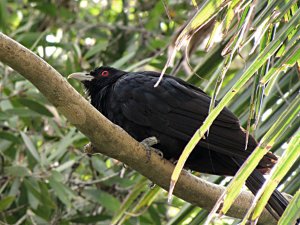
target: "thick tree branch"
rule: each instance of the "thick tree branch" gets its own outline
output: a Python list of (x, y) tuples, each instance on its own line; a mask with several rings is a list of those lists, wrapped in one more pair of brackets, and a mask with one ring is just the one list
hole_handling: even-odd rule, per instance
[[(101, 114), (84, 99), (57, 71), (39, 57), (18, 43), (1, 33), (0, 34), (0, 60), (8, 65), (34, 84), (47, 99), (73, 124), (85, 135), (87, 136), (100, 153), (111, 157), (121, 161), (145, 176), (158, 185), (167, 190), (170, 182), (170, 178), (174, 165), (167, 161), (162, 159), (156, 154), (152, 154), (150, 159), (146, 164), (146, 153), (142, 145), (140, 144), (119, 127), (113, 124)], [(183, 171), (177, 184), (174, 191), (175, 195), (191, 203), (203, 208), (210, 210), (214, 205), (216, 201), (224, 190), (223, 187), (210, 183)], [(254, 198), (250, 192), (243, 191), (233, 205), (227, 215), (242, 219)], [(276, 224), (276, 222), (270, 214), (265, 210), (260, 219), (260, 224)]]

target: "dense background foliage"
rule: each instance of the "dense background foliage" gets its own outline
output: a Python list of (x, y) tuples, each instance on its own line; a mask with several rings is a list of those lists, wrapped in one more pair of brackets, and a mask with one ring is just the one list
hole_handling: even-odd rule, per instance
[[(123, 224), (199, 224), (204, 221), (207, 212), (175, 198), (170, 206), (166, 204), (166, 193), (129, 168), (124, 167), (122, 163), (101, 155), (88, 155), (82, 152), (83, 147), (89, 141), (71, 125), (56, 110), (38, 91), (32, 84), (5, 65), (0, 62), (0, 224), (69, 224), (73, 223), (88, 224)], [(195, 1), (148, 1), (58, 0), (1, 0), (0, 5), (0, 30), (36, 53), (66, 77), (70, 73), (77, 71), (90, 70), (100, 65), (108, 65), (130, 71), (145, 70), (162, 70), (173, 47), (177, 34), (196, 11)], [(248, 120), (250, 100), (252, 94), (255, 115), (251, 122), (251, 131), (259, 140), (282, 113), (299, 94), (299, 64), (282, 71), (272, 80), (269, 95), (263, 96), (264, 86), (254, 89), (257, 85), (255, 78), (247, 82), (228, 107), (240, 118), (245, 129)], [(204, 51), (210, 33), (215, 32), (214, 25), (211, 21), (207, 26), (197, 32), (189, 47), (189, 66), (183, 59), (182, 54), (178, 54), (173, 67), (168, 71), (204, 89), (207, 93), (212, 94), (224, 61), (221, 53), (225, 45), (234, 34), (236, 26), (232, 25), (230, 31), (214, 39), (208, 51)], [(247, 65), (254, 61), (268, 40), (259, 39), (257, 50), (248, 55), (256, 41), (251, 41), (235, 54), (224, 79), (218, 98), (222, 97), (243, 73)], [(282, 182), (281, 189), (293, 195), (300, 188), (299, 159)], [(285, 13), (280, 21), (265, 21), (271, 25), (266, 28), (270, 41), (276, 37), (276, 33), (298, 10), (299, 2), (295, 2)], [(300, 126), (300, 119), (292, 122), (288, 129), (276, 142), (272, 149), (280, 156), (286, 147), (287, 143)], [(282, 55), (282, 47), (256, 75), (263, 75)], [(266, 7), (267, 1), (258, 1), (252, 21), (258, 18)], [(272, 1), (276, 3), (267, 16), (272, 16), (275, 10), (280, 13), (280, 4), (287, 1)], [(213, 182), (225, 184), (222, 177), (201, 175)], [(85, 94), (79, 82), (70, 81), (79, 92)], [(237, 220), (226, 218), (218, 223), (229, 224), (236, 223)], [(222, 21), (224, 12), (221, 9), (215, 21)], [(244, 40), (254, 34), (249, 31)], [(237, 17), (232, 17), (233, 24), (237, 22)], [(199, 6), (205, 1), (198, 1)]]

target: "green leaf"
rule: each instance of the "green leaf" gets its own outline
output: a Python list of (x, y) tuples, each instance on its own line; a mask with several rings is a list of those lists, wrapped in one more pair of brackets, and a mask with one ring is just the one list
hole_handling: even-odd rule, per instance
[(0, 139), (3, 139), (9, 141), (13, 143), (21, 143), (20, 139), (11, 133), (2, 131), (0, 131)]
[(38, 39), (41, 34), (42, 33), (38, 32), (32, 31), (34, 32), (26, 32), (21, 34), (17, 37), (17, 41), (30, 48), (34, 42)]
[(39, 181), (38, 184), (39, 184), (40, 192), (44, 208), (45, 207), (49, 207), (54, 209), (56, 208), (56, 204), (52, 201), (50, 194), (49, 189), (46, 183), (41, 181)]
[[(143, 208), (147, 207), (151, 207), (153, 202), (158, 196), (158, 195), (162, 193), (162, 189), (157, 186), (156, 186), (152, 189), (146, 189), (142, 196), (138, 198), (138, 202), (134, 205), (133, 209), (132, 209), (129, 211), (133, 214), (138, 214)], [(124, 220), (129, 219), (131, 216), (127, 214), (123, 211), (124, 214), (122, 220), (119, 221), (119, 225), (121, 223), (124, 223)], [(158, 225), (160, 222), (160, 221), (154, 214), (156, 213), (152, 212), (152, 213), (149, 212), (153, 220), (157, 219)], [(131, 195), (127, 197), (126, 201), (130, 201), (130, 197), (131, 198), (133, 197), (131, 192)], [(133, 199), (132, 199), (134, 202), (137, 201), (137, 197)], [(143, 192), (143, 188), (140, 188), (139, 192)], [(139, 187), (138, 186), (137, 184), (135, 188)], [(124, 205), (125, 201), (122, 205), (123, 207)], [(146, 185), (147, 184), (144, 184), (144, 188)]]
[(95, 45), (90, 47), (90, 48), (86, 53), (84, 56), (85, 59), (87, 59), (102, 51), (106, 49), (108, 45), (108, 41), (106, 40), (98, 40), (98, 43)]
[(58, 160), (65, 154), (68, 149), (69, 146), (76, 140), (80, 139), (81, 137), (81, 135), (77, 133), (76, 135), (75, 133), (76, 129), (75, 128), (71, 128), (69, 132), (57, 143), (57, 146), (54, 146), (55, 151), (53, 151), (53, 152), (48, 159), (51, 160)]
[(24, 132), (20, 132), (22, 138), (26, 146), (30, 153), (35, 159), (37, 162), (41, 162), (39, 154), (36, 148), (28, 136)]
[(145, 191), (146, 184), (146, 180), (147, 181), (145, 177), (140, 177), (136, 184), (127, 196), (125, 200), (123, 201), (121, 206), (116, 210), (114, 216), (111, 221), (112, 221), (111, 224), (116, 224), (121, 221), (120, 220), (123, 216), (123, 221), (126, 217), (126, 216), (125, 212), (130, 210), (129, 209), (133, 204), (140, 194)]
[(9, 118), (12, 116), (8, 114), (0, 111), (0, 121), (3, 121), (4, 119), (4, 121), (9, 119)]
[[(295, 15), (278, 33), (276, 37), (256, 58), (256, 60), (251, 63), (240, 78), (229, 91), (215, 108), (211, 111), (201, 127), (196, 131), (186, 146), (178, 161), (172, 174), (169, 192), (169, 199), (170, 199), (174, 188), (183, 167), (188, 157), (195, 147), (197, 145), (219, 114), (225, 107), (233, 98), (237, 93), (247, 82), (253, 75), (278, 49), (282, 44), (282, 40), (285, 40), (294, 27), (299, 21), (300, 17), (300, 8)], [(226, 208), (223, 212), (227, 212), (228, 208)], [(230, 206), (232, 202), (229, 204)], [(224, 204), (223, 207), (224, 210)]]
[(33, 111), (26, 108), (12, 108), (14, 109), (9, 109), (4, 111), (5, 114), (10, 115), (10, 117), (14, 115), (16, 116), (23, 117), (39, 117), (41, 116), (37, 113)]
[(293, 121), (296, 120), (297, 116), (300, 111), (300, 95), (298, 95), (291, 104), (273, 125), (261, 140), (258, 146), (248, 158), (244, 163), (237, 173), (234, 178), (227, 187), (224, 193), (217, 202), (220, 204), (222, 198), (224, 197), (224, 203), (221, 209), (222, 214), (223, 213), (227, 212), (229, 208), (233, 202), (240, 192), (241, 189), (246, 180), (254, 169), (255, 169), (258, 164), (263, 157), (273, 145), (274, 143), (286, 130)]
[(109, 222), (110, 216), (106, 215), (101, 215), (89, 216), (85, 216), (81, 215), (70, 219), (70, 222), (77, 223), (87, 224), (99, 222), (99, 221), (103, 221), (108, 220)]
[(43, 105), (33, 100), (24, 98), (21, 98), (17, 100), (23, 105), (27, 107), (33, 111), (34, 111), (42, 115), (48, 116), (49, 117), (53, 117), (53, 114)]
[(71, 200), (71, 199), (75, 197), (74, 193), (66, 186), (60, 181), (57, 180), (55, 175), (52, 172), (52, 176), (49, 179), (49, 183), (52, 188), (58, 197), (66, 206), (70, 208), (72, 207)]
[(137, 52), (129, 52), (129, 53), (125, 55), (117, 61), (112, 64), (111, 66), (116, 68), (120, 68), (121, 67), (131, 59), (133, 58), (136, 53)]
[[(260, 192), (256, 196), (254, 202), (258, 203), (253, 205), (249, 210), (247, 215), (249, 216), (253, 209), (253, 213), (250, 220), (258, 220), (258, 219), (266, 205), (270, 197), (276, 188), (279, 184), (279, 183), (290, 169), (292, 166), (300, 156), (300, 129), (292, 138), (288, 146), (283, 155), (279, 160), (272, 170), (269, 176), (264, 184), (261, 188)], [(246, 220), (247, 216), (245, 216), (244, 221), (246, 225)]]
[(8, 209), (15, 199), (15, 196), (8, 196), (4, 197), (4, 198), (0, 200), (0, 212), (4, 211), (4, 210)]
[(16, 165), (14, 166), (5, 167), (4, 169), (5, 171), (5, 175), (6, 174), (9, 176), (17, 177), (21, 177), (30, 176), (31, 174), (28, 168), (27, 168), (23, 166), (19, 166)]
[[(294, 65), (300, 57), (300, 41), (297, 42), (297, 43), (291, 46), (286, 50), (284, 55), (278, 60), (268, 72), (267, 74), (262, 77), (260, 81), (261, 85), (265, 85), (269, 80), (277, 76), (280, 72), (285, 71), (290, 67), (294, 66)], [(300, 31), (297, 33), (299, 33), (298, 38), (299, 40)]]
[(42, 3), (38, 4), (35, 8), (39, 9), (41, 12), (45, 12), (44, 13), (54, 17), (55, 16), (56, 16), (59, 9), (56, 5), (48, 2), (40, 2)]
[(7, 21), (8, 23), (9, 18), (8, 13), (7, 0), (2, 0), (0, 3), (0, 28), (4, 30), (2, 31), (6, 31), (8, 25)]
[(29, 178), (24, 179), (24, 183), (28, 193), (28, 196), (31, 207), (35, 208), (34, 209), (38, 207), (38, 205), (43, 204), (43, 200), (42, 196), (39, 191), (39, 188), (37, 187), (37, 183), (35, 179), (29, 177)]
[(278, 225), (287, 225), (296, 224), (296, 220), (299, 220), (300, 216), (300, 189), (299, 189), (286, 209), (283, 214), (278, 223)]
[(68, 161), (58, 166), (55, 170), (59, 172), (63, 172), (63, 171), (72, 167), (76, 162), (76, 160), (68, 160)]
[(227, 5), (229, 1), (225, 0), (215, 0), (213, 1), (206, 1), (191, 20), (190, 21), (181, 32), (178, 37), (175, 43), (178, 49), (183, 45), (187, 44), (190, 38), (192, 33), (193, 33), (208, 22), (209, 21), (214, 18), (217, 13), (217, 12), (221, 11), (221, 9)]
[(120, 203), (116, 198), (109, 194), (100, 190), (96, 189), (87, 189), (83, 191), (83, 195), (90, 199), (91, 200), (98, 203), (104, 207), (111, 212), (114, 212), (118, 210), (120, 206)]

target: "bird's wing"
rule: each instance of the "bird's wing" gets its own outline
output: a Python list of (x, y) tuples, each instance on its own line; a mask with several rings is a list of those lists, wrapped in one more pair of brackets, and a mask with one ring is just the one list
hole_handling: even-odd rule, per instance
[[(129, 120), (134, 123), (149, 129), (155, 130), (172, 137), (187, 142), (198, 128), (201, 126), (208, 114), (210, 99), (204, 92), (197, 88), (172, 77), (166, 76), (162, 81), (158, 87), (154, 88), (154, 85), (157, 80), (157, 74), (146, 73), (148, 76), (142, 73), (133, 73), (124, 77), (117, 82), (114, 89), (115, 96), (113, 98), (118, 100), (121, 105), (122, 114)], [(208, 136), (198, 144), (199, 145), (214, 151), (228, 155), (246, 158), (251, 151), (244, 151), (246, 138), (245, 132), (241, 128), (238, 119), (228, 109), (224, 109), (216, 119), (210, 128)], [(253, 150), (256, 145), (255, 139), (250, 138), (249, 149)]]

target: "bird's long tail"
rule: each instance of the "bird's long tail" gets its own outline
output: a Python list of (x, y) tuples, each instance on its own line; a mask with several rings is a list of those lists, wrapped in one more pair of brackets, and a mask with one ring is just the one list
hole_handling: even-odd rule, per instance
[[(288, 204), (289, 203), (287, 199), (276, 189), (271, 196), (266, 207), (269, 212), (278, 220), (282, 215)], [(246, 181), (246, 185), (250, 190), (253, 194), (256, 194), (262, 186), (265, 181), (265, 179), (261, 172), (259, 170), (255, 169)], [(238, 159), (234, 159), (235, 163), (240, 167), (243, 163), (242, 161)]]
[[(271, 196), (266, 207), (271, 214), (277, 219), (279, 219), (282, 215), (288, 204), (289, 203), (287, 199), (276, 189)], [(265, 181), (265, 180), (264, 176), (257, 170), (252, 171), (254, 172), (247, 178), (246, 185), (250, 190), (255, 195), (262, 186)]]
[[(271, 196), (266, 207), (269, 212), (278, 220), (282, 215), (284, 211), (289, 203), (287, 199), (282, 195), (283, 194), (276, 189), (275, 190)], [(265, 181), (265, 179), (261, 173), (258, 170), (254, 170), (253, 172), (248, 178), (246, 182), (247, 187), (249, 188), (252, 193), (256, 194), (261, 187)], [(299, 217), (296, 221), (295, 225), (300, 225), (300, 219)]]

